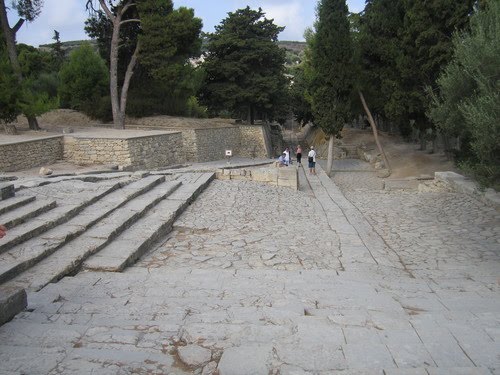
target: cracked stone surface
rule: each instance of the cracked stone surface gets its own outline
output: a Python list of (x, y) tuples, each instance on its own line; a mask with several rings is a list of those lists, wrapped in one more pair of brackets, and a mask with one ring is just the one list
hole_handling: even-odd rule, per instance
[(471, 198), (438, 187), (424, 191), (382, 190), (379, 178), (369, 171), (337, 173), (331, 181), (318, 167), (318, 177), (300, 173), (307, 188), (300, 192), (246, 181), (214, 181), (176, 221), (172, 232), (131, 268), (122, 273), (84, 272), (29, 294), (29, 309), (0, 328), (0, 374), (23, 373), (62, 374), (96, 373), (103, 374), (149, 373), (154, 374), (262, 374), (266, 375), (395, 374), (450, 375), (461, 374), (500, 375), (500, 213)]

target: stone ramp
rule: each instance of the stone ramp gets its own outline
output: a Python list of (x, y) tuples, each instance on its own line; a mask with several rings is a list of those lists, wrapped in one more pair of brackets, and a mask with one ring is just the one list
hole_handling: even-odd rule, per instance
[[(123, 273), (89, 272), (66, 278), (29, 296), (29, 309), (0, 328), (0, 361), (5, 372), (54, 374), (91, 373), (143, 373), (210, 374), (218, 370), (218, 374), (330, 374), (334, 373), (377, 374), (493, 374), (498, 368), (500, 350), (491, 336), (496, 330), (488, 317), (498, 306), (486, 301), (471, 317), (472, 306), (463, 306), (462, 310), (452, 313), (448, 307), (457, 302), (451, 296), (442, 298), (443, 305), (436, 304), (425, 309), (410, 309), (395, 298), (397, 288), (409, 292), (399, 284), (401, 280), (374, 279), (362, 281), (351, 275), (330, 270), (287, 271), (267, 270), (179, 270), (143, 269), (134, 266)], [(410, 284), (413, 296), (438, 294), (424, 282)]]
[(176, 182), (181, 186), (158, 204), (146, 214), (144, 218), (133, 225), (107, 246), (84, 262), (83, 268), (87, 270), (98, 271), (113, 271), (117, 272), (121, 271), (128, 265), (133, 263), (143, 254), (152, 247), (155, 242), (169, 233), (174, 222), (177, 217), (185, 208), (207, 186), (214, 177), (214, 173), (205, 173), (203, 174), (194, 174), (180, 175)]

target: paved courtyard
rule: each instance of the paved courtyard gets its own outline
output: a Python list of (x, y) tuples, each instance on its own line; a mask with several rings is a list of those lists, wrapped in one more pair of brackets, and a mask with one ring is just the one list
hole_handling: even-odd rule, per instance
[(124, 273), (86, 272), (70, 277), (29, 295), (29, 309), (0, 328), (0, 374), (214, 374), (223, 375), (376, 374), (455, 375), (500, 374), (500, 213), (467, 196), (435, 186), (424, 192), (413, 190), (385, 190), (376, 174), (355, 161), (343, 173), (341, 163), (332, 181), (320, 170), (317, 177), (300, 170), (301, 188), (300, 192), (247, 181), (214, 181), (178, 219), (169, 235)]

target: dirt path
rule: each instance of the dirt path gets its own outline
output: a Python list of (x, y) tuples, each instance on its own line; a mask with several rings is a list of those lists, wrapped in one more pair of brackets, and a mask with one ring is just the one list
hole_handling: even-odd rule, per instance
[[(379, 137), (391, 165), (392, 170), (391, 179), (397, 179), (409, 177), (417, 177), (423, 175), (428, 175), (433, 176), (435, 171), (457, 171), (452, 161), (447, 159), (443, 153), (439, 152), (432, 154), (427, 151), (420, 151), (418, 144), (405, 142), (401, 137), (380, 133)], [(362, 130), (349, 128), (345, 128), (342, 132), (342, 136), (341, 143), (348, 145), (364, 145), (367, 151), (373, 154), (378, 154), (372, 131), (369, 129)], [(322, 150), (326, 155), (326, 141), (324, 136), (321, 131), (316, 131), (316, 133), (309, 137), (316, 146)]]

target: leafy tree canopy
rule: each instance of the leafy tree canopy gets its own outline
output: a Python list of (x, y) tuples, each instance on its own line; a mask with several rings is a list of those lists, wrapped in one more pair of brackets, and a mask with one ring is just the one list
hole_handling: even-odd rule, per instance
[(253, 122), (255, 115), (259, 113), (270, 118), (277, 117), (284, 100), (288, 82), (284, 75), (285, 51), (277, 46), (277, 35), (285, 29), (274, 24), (273, 20), (266, 19), (262, 9), (254, 10), (247, 7), (231, 13), (216, 28), (215, 33), (209, 34), (208, 55), (203, 65), (206, 75), (204, 86), (201, 93), (201, 99), (212, 111), (229, 110), (238, 114), (246, 114), (248, 119)]
[(38, 17), (41, 11), (43, 4), (43, 0), (15, 0), (17, 1), (12, 1), (12, 5), (14, 9), (16, 9), (20, 17), (24, 19), (29, 22), (31, 22)]
[(20, 109), (18, 102), (20, 93), (18, 89), (18, 81), (13, 72), (9, 61), (4, 43), (0, 31), (0, 122), (5, 122), (5, 123), (14, 121), (20, 113)]
[(470, 150), (468, 154), (463, 155), (474, 168), (480, 177), (491, 183), (499, 184), (500, 172), (500, 103), (500, 2), (492, 1), (471, 18), (471, 33), (458, 33), (453, 37), (454, 56), (437, 81), (439, 92), (432, 96), (433, 100), (429, 112), (430, 117), (444, 134), (459, 136), (462, 140), (462, 147), (465, 152)]
[(108, 89), (108, 71), (103, 60), (96, 53), (89, 44), (85, 44), (70, 53), (69, 59), (62, 66), (60, 73), (61, 84), (59, 90), (61, 101), (61, 105), (66, 108), (78, 109), (80, 110), (90, 101), (94, 101), (107, 93)]

